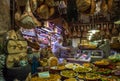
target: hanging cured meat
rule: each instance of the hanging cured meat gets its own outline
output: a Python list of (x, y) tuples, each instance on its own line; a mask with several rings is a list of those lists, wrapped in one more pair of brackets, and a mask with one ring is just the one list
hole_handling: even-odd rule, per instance
[(105, 25), (107, 25), (106, 28), (106, 35), (110, 35), (110, 32), (108, 27), (108, 23)]
[(22, 15), (25, 10), (26, 5), (28, 0), (20, 0), (22, 1), (18, 0), (15, 0), (16, 6), (15, 5), (16, 9), (15, 16), (15, 21), (16, 23), (20, 20)]
[(100, 13), (101, 9), (100, 7), (102, 2), (102, 0), (98, 0), (97, 2), (96, 0), (96, 5), (95, 14), (96, 14)]
[[(27, 0), (27, 2), (25, 6), (26, 6), (24, 11), (23, 12), (22, 14), (22, 10), (19, 8), (21, 7), (18, 2), (15, 3), (19, 4), (17, 6), (17, 12), (15, 14), (15, 20), (18, 26), (20, 26), (24, 28), (30, 29), (36, 26), (40, 26), (42, 24), (38, 21), (37, 20), (32, 13), (31, 10), (29, 2), (29, 0)], [(20, 0), (16, 0), (18, 1)]]
[(99, 31), (101, 27), (100, 24), (97, 24), (97, 28)]
[(83, 12), (84, 12), (90, 8), (91, 4), (91, 0), (76, 0), (78, 11)]
[(105, 34), (104, 27), (103, 26), (103, 22), (101, 25), (100, 35), (103, 37)]
[(39, 5), (38, 6), (34, 14), (34, 15), (39, 18), (36, 19), (41, 20), (47, 20), (52, 16), (54, 15), (55, 11), (54, 5), (55, 5), (54, 1), (52, 0), (44, 0), (42, 1), (44, 2)]
[(68, 23), (64, 20), (62, 24), (64, 29), (65, 29), (65, 35), (70, 35), (71, 37), (71, 33), (70, 30), (68, 26)]
[(80, 26), (78, 26), (77, 37), (81, 37), (82, 36), (81, 33)]
[(92, 0), (91, 3), (91, 7), (90, 14), (94, 14), (96, 6), (96, 4), (95, 0)]
[(111, 13), (113, 4), (113, 0), (108, 0), (108, 12)]
[(119, 33), (115, 24), (114, 23), (114, 28), (112, 30), (112, 34), (113, 36), (117, 36)]
[(109, 23), (108, 27), (110, 32), (112, 32), (112, 27), (113, 29), (112, 23)]
[(84, 26), (82, 25), (81, 27), (81, 31), (83, 31), (84, 30)]
[(54, 0), (46, 0), (45, 4), (46, 3), (48, 5), (49, 9), (49, 18), (53, 16), (56, 12), (55, 7), (54, 8), (55, 4)]
[(92, 28), (90, 23), (89, 26), (89, 30), (93, 29)]
[(91, 30), (90, 29), (90, 26), (88, 24), (86, 27), (87, 31)]
[(111, 37), (108, 25), (108, 22), (107, 24), (106, 33), (105, 37), (106, 39), (110, 39)]
[(20, 7), (17, 6), (17, 9), (15, 15), (15, 21), (17, 25), (17, 21), (19, 21), (21, 17), (22, 11), (21, 13)]
[(96, 1), (94, 0), (76, 0), (78, 11), (85, 14), (94, 14), (96, 7)]
[(105, 32), (107, 28), (107, 24), (105, 24), (107, 23), (103, 24), (103, 29)]
[(48, 19), (49, 17), (49, 10), (48, 5), (44, 4), (43, 4), (38, 8), (37, 9), (37, 15), (42, 19)]
[(36, 10), (38, 5), (37, 0), (30, 0), (30, 7), (32, 12), (36, 12), (34, 11)]
[(86, 37), (87, 35), (87, 29), (85, 25), (83, 31), (82, 35), (83, 33), (82, 37)]
[(86, 27), (86, 33), (89, 29), (89, 26), (87, 24)]
[(73, 37), (76, 37), (77, 35), (76, 27), (77, 26), (73, 25)]
[(106, 14), (108, 10), (107, 1), (107, 0), (102, 0), (101, 7), (101, 12), (105, 14), (105, 12)]

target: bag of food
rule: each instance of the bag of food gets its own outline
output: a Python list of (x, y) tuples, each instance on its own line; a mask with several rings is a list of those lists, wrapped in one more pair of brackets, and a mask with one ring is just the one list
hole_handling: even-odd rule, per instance
[(6, 39), (10, 39), (17, 40), (18, 38), (16, 33), (15, 30), (11, 30), (9, 31), (8, 31), (6, 35)]
[(22, 53), (26, 53), (27, 51), (27, 45), (28, 47), (27, 41), (23, 40), (8, 40), (6, 44), (6, 50), (8, 54)]
[(24, 66), (28, 64), (27, 58), (27, 54), (25, 53), (17, 53), (15, 54), (11, 54), (7, 56), (6, 61), (6, 67), (9, 68), (16, 67), (20, 67), (21, 66), (21, 62), (22, 61), (24, 61), (24, 64), (23, 63), (22, 65), (25, 65)]

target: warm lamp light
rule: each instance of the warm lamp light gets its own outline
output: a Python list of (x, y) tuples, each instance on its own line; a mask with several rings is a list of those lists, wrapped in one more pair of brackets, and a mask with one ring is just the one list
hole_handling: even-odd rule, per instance
[(91, 40), (92, 39), (92, 35), (90, 36), (88, 36), (88, 40)]
[(94, 34), (90, 32), (86, 35), (88, 36), (92, 36)]
[(94, 33), (99, 32), (99, 30), (91, 30), (87, 32), (91, 32), (92, 34), (96, 34)]
[(116, 21), (115, 20), (114, 24), (120, 24), (120, 20)]

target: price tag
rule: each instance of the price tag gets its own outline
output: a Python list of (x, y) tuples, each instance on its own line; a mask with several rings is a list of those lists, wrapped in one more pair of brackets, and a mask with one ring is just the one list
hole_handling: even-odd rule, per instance
[(49, 78), (50, 76), (50, 75), (49, 71), (45, 71), (47, 72), (40, 72), (38, 73), (38, 77), (43, 78)]

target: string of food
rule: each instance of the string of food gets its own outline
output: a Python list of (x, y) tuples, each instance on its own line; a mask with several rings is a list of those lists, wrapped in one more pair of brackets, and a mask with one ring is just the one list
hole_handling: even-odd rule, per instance
[[(61, 64), (57, 64), (56, 66), (52, 66), (48, 68), (50, 69), (46, 70), (50, 72), (49, 73), (50, 76), (46, 78), (43, 78), (38, 75), (39, 73), (34, 75), (33, 77), (32, 75), (31, 81), (119, 81), (120, 79), (120, 56), (118, 53), (117, 55), (113, 55), (108, 57), (108, 59), (104, 59), (97, 61), (95, 61), (91, 63), (85, 63), (81, 64), (73, 63), (64, 63), (64, 62)], [(52, 76), (54, 75), (55, 77)]]

